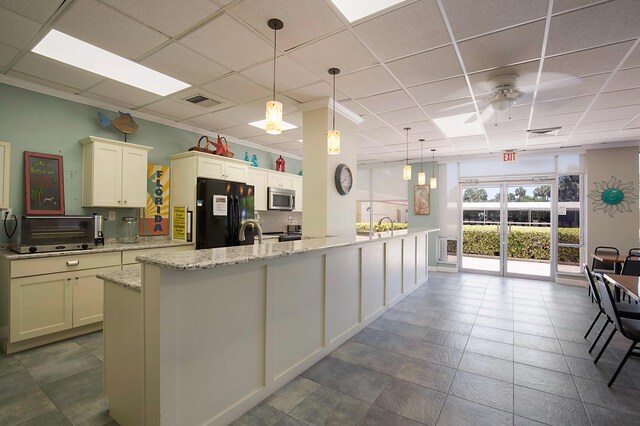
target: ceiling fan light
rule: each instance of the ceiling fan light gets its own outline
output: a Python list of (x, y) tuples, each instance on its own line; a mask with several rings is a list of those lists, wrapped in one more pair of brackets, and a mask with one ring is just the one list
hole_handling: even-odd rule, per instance
[(337, 130), (328, 130), (327, 133), (327, 149), (329, 155), (340, 155), (340, 132)]
[(506, 96), (502, 99), (500, 99), (495, 101), (491, 104), (495, 111), (506, 111), (515, 104), (515, 100), (513, 99), (507, 98)]
[(426, 173), (424, 172), (419, 172), (418, 175), (418, 185), (425, 185), (426, 181)]
[(265, 124), (266, 133), (274, 135), (278, 135), (282, 133), (282, 103), (273, 100), (266, 103), (266, 126)]
[(411, 180), (411, 166), (409, 165), (405, 165), (403, 168), (403, 180)]

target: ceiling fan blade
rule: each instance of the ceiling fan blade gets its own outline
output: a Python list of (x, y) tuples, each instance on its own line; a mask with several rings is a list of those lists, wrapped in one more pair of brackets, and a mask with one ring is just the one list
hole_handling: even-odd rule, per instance
[[(569, 74), (548, 72), (543, 72), (540, 79), (540, 83), (537, 85), (538, 91), (544, 91), (575, 86), (582, 84), (582, 80), (578, 77)], [(516, 87), (521, 91), (527, 93), (533, 93), (536, 86), (535, 83)]]
[(492, 118), (495, 112), (494, 108), (490, 106), (489, 106), (483, 110), (480, 115), (480, 117), (483, 123), (487, 124)]
[(448, 107), (438, 110), (438, 112), (441, 112), (454, 111), (461, 108), (471, 105), (475, 105), (473, 101), (468, 101), (470, 102), (467, 102)]

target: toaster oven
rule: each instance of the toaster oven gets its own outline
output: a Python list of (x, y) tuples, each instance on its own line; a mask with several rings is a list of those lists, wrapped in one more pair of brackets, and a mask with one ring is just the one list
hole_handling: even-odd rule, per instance
[(22, 216), (21, 223), (20, 243), (10, 248), (19, 253), (32, 253), (73, 250), (85, 250), (94, 247), (94, 235), (95, 221), (93, 216)]

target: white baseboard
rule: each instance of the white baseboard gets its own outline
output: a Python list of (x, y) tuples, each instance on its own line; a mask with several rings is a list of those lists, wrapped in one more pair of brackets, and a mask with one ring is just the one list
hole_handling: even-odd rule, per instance
[(556, 279), (556, 283), (566, 285), (568, 285), (580, 287), (585, 287), (586, 289), (587, 285), (586, 280), (582, 277), (562, 277), (558, 276)]

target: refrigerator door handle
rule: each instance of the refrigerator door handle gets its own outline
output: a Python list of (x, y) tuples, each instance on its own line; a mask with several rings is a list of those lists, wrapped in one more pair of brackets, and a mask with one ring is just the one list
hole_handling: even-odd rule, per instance
[(236, 230), (236, 241), (240, 242), (239, 241), (240, 235), (240, 213), (239, 200), (238, 196), (234, 196), (235, 210)]
[(234, 236), (234, 212), (233, 197), (229, 195), (228, 200), (228, 234), (230, 241), (234, 241), (235, 237)]

